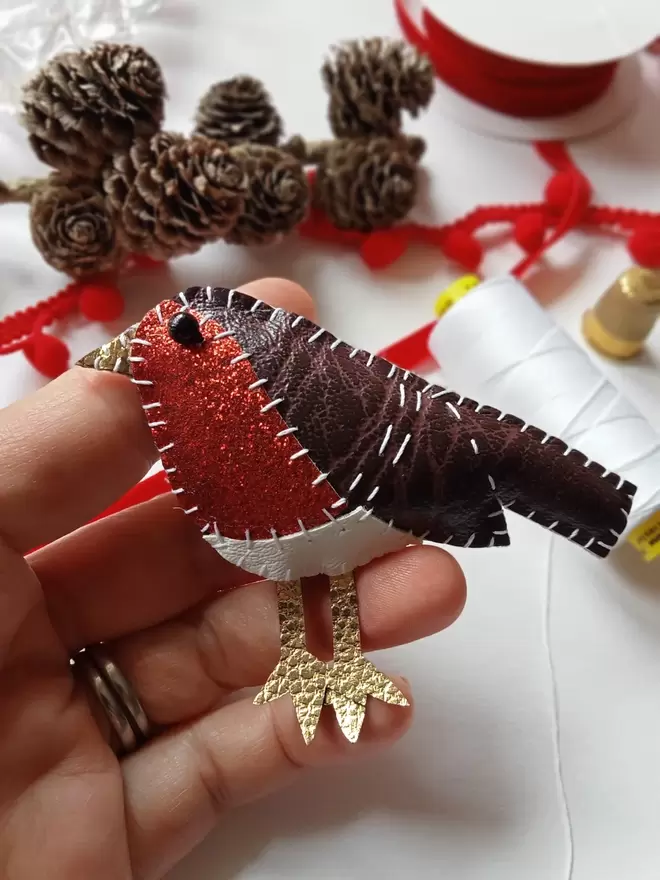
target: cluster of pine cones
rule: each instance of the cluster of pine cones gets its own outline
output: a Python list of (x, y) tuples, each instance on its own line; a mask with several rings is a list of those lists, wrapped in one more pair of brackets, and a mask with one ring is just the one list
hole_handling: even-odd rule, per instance
[[(312, 198), (337, 226), (367, 231), (390, 225), (405, 216), (414, 202), (417, 183), (416, 165), (424, 150), (422, 139), (404, 136), (400, 125), (403, 110), (414, 115), (429, 102), (434, 85), (430, 61), (403, 43), (373, 39), (341, 45), (321, 71), (330, 96), (329, 117), (335, 140), (312, 144), (297, 135), (284, 142), (282, 121), (264, 85), (246, 75), (213, 85), (199, 103), (191, 136), (162, 131), (166, 90), (160, 66), (144, 49), (132, 45), (98, 44), (88, 50), (61, 54), (52, 59), (23, 90), (23, 122), (36, 155), (55, 170), (31, 192), (30, 214), (33, 239), (48, 264), (77, 278), (116, 268), (126, 254), (142, 254), (158, 260), (193, 253), (206, 243), (220, 239), (243, 245), (268, 243), (291, 231), (304, 217)], [(310, 163), (318, 166), (311, 186), (304, 168)]]

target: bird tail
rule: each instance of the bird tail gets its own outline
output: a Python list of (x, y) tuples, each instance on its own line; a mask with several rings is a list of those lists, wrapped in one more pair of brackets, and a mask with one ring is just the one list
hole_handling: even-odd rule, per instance
[(499, 410), (464, 400), (461, 409), (470, 411), (471, 430), (480, 437), (479, 446), (486, 451), (491, 485), (502, 506), (576, 543), (600, 557), (606, 557), (625, 528), (636, 489), (634, 485), (556, 438), (514, 416), (503, 414)]

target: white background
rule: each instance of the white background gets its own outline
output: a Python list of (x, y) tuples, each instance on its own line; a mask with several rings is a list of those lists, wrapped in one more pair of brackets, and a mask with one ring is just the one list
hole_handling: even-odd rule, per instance
[[(511, 521), (513, 547), (498, 551), (462, 551), (471, 594), (463, 617), (449, 631), (378, 659), (384, 668), (401, 670), (413, 683), (417, 707), (414, 729), (394, 750), (368, 764), (314, 773), (291, 789), (229, 816), (211, 838), (171, 875), (170, 880), (309, 878), (334, 880), (412, 876), (475, 880), (565, 880), (655, 880), (660, 873), (660, 566), (644, 566), (627, 546), (604, 564), (565, 542), (554, 542), (549, 570), (549, 536), (528, 522)], [(162, 10), (141, 27), (138, 38), (161, 60), (169, 86), (168, 126), (187, 131), (197, 98), (213, 80), (248, 71), (267, 82), (292, 134), (326, 135), (325, 100), (317, 70), (329, 42), (354, 36), (398, 33), (389, 0), (334, 0), (324, 3), (295, 0), (245, 0), (238, 2), (165, 0)], [(284, 274), (304, 284), (317, 298), (321, 322), (342, 338), (375, 350), (429, 319), (436, 294), (458, 273), (435, 252), (414, 249), (386, 273), (372, 274), (353, 252), (292, 240), (278, 247), (254, 251), (216, 246), (172, 264), (170, 274), (144, 275), (127, 284), (134, 318), (148, 305), (191, 283), (235, 286), (264, 274)], [(482, 203), (537, 200), (549, 173), (530, 147), (474, 133), (444, 114), (438, 101), (428, 114), (408, 128), (428, 138), (425, 185), (416, 219), (443, 223)], [(643, 67), (647, 85), (634, 115), (614, 131), (576, 145), (573, 154), (592, 179), (598, 201), (660, 211), (660, 60), (647, 58)], [(531, 288), (576, 338), (581, 313), (629, 263), (622, 243), (577, 234), (560, 246), (530, 280)], [(2, 314), (57, 291), (64, 279), (43, 265), (30, 242), (24, 206), (1, 209)], [(657, 331), (644, 357), (627, 366), (603, 365), (660, 430), (660, 342)], [(38, 171), (16, 124), (4, 119), (0, 133), (4, 177)], [(0, 360), (0, 402), (5, 403), (40, 383), (19, 355)], [(107, 336), (107, 329), (70, 327), (66, 335), (77, 356)], [(506, 271), (520, 256), (512, 244), (489, 253), (485, 274)]]

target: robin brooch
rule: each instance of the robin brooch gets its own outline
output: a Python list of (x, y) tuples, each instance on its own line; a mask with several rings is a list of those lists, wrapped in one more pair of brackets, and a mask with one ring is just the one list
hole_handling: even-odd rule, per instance
[[(234, 289), (195, 286), (155, 307), (141, 321), (78, 361), (81, 366), (123, 373), (134, 383), (165, 471), (184, 514), (194, 519), (202, 536), (225, 560), (277, 584), (281, 637), (281, 659), (255, 699), (258, 704), (290, 694), (305, 741), (313, 738), (324, 703), (332, 706), (343, 734), (352, 742), (358, 739), (369, 697), (406, 706), (406, 696), (362, 654), (354, 570), (374, 558), (422, 541), (471, 548), (499, 547), (509, 544), (505, 509), (524, 517), (605, 558), (625, 527), (636, 487), (537, 427), (434, 384), (339, 339), (307, 319), (270, 306)], [(327, 665), (306, 648), (301, 577), (328, 576), (333, 617), (333, 661)]]

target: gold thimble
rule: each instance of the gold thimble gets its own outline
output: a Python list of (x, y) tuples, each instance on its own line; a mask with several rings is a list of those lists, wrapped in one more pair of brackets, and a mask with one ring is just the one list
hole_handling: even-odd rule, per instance
[(621, 359), (629, 358), (639, 353), (660, 314), (660, 270), (645, 269), (640, 267), (632, 267), (622, 274), (610, 288), (603, 294), (594, 307), (586, 312), (583, 317), (582, 331), (587, 341), (598, 351), (610, 357)]

